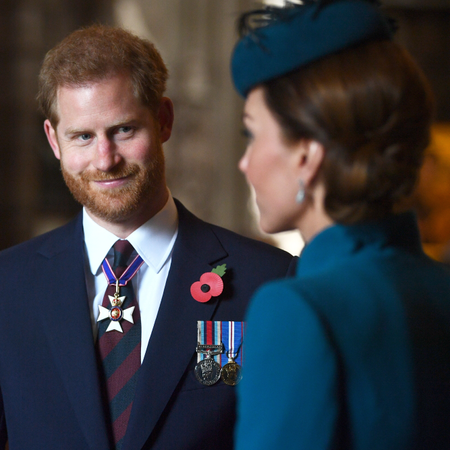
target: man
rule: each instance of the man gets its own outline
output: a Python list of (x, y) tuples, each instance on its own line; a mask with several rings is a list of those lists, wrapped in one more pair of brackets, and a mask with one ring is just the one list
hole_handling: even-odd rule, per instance
[[(162, 144), (170, 138), (173, 120), (172, 102), (163, 95), (168, 72), (154, 45), (120, 29), (95, 26), (74, 32), (47, 54), (40, 75), (39, 102), (46, 118), (44, 128), (52, 150), (61, 163), (62, 174), (72, 194), (84, 207), (83, 212), (70, 224), (0, 253), (5, 292), (0, 308), (4, 320), (0, 330), (0, 449), (8, 440), (10, 449), (171, 449), (231, 449), (235, 410), (235, 385), (244, 349), (242, 323), (248, 300), (257, 286), (268, 279), (286, 276), (296, 261), (284, 252), (198, 220), (170, 195), (165, 180)], [(224, 367), (227, 362), (233, 367), (228, 379)], [(134, 261), (127, 270), (126, 253)]]

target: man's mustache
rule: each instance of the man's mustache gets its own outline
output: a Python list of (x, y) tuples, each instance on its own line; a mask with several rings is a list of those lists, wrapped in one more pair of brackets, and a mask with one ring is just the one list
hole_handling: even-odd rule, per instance
[(107, 172), (103, 172), (98, 170), (87, 172), (83, 172), (80, 176), (83, 181), (109, 181), (117, 179), (136, 175), (139, 171), (138, 165), (125, 165), (127, 166), (113, 168), (112, 170)]

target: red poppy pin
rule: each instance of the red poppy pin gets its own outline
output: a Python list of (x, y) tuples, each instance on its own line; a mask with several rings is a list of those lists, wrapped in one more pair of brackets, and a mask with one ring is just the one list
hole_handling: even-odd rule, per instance
[(207, 302), (213, 297), (217, 297), (222, 293), (223, 289), (223, 282), (222, 277), (226, 271), (226, 264), (222, 264), (224, 265), (216, 266), (211, 272), (207, 272), (200, 276), (200, 281), (194, 282), (191, 286), (190, 290), (191, 294), (196, 301), (203, 303)]

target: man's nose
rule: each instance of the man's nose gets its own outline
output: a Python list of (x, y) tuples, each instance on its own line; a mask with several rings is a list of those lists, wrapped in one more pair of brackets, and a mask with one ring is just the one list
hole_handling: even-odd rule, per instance
[(96, 169), (101, 170), (99, 171), (107, 172), (117, 165), (120, 161), (121, 157), (118, 151), (117, 146), (112, 140), (107, 137), (99, 137), (96, 148), (96, 152), (93, 163)]

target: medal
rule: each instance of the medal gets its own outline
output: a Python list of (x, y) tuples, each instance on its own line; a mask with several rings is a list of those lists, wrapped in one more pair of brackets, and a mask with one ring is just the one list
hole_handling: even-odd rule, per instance
[(107, 295), (111, 304), (111, 308), (109, 309), (99, 304), (99, 313), (97, 322), (110, 318), (110, 322), (105, 332), (109, 332), (114, 330), (122, 333), (123, 331), (120, 323), (123, 319), (134, 324), (133, 315), (135, 305), (125, 309), (121, 308), (127, 296), (120, 296), (120, 287), (125, 285), (132, 279), (144, 262), (142, 258), (138, 255), (119, 278), (116, 277), (106, 257), (102, 264), (102, 269), (109, 284), (115, 284), (116, 289), (114, 295), (115, 296)]
[(228, 362), (222, 368), (221, 377), (225, 384), (232, 386), (236, 386), (242, 379), (242, 367), (234, 361), (237, 357), (240, 349), (240, 345), (236, 353), (234, 355), (227, 350), (226, 354), (228, 358)]
[(121, 309), (126, 296), (120, 296), (119, 280), (116, 280), (116, 293), (112, 296), (108, 295), (111, 305), (111, 309), (106, 308), (99, 304), (99, 314), (97, 322), (105, 319), (109, 318), (111, 321), (107, 328), (105, 332), (108, 332), (114, 330), (121, 332), (123, 332), (120, 322), (122, 319), (134, 324), (133, 314), (135, 306), (130, 307), (126, 309)]
[(223, 354), (223, 344), (219, 345), (197, 345), (196, 350), (198, 354), (203, 354), (207, 356), (196, 365), (194, 370), (197, 380), (201, 383), (208, 386), (215, 384), (219, 380), (221, 376), (221, 366), (214, 360), (213, 356)]
[[(244, 322), (237, 322), (232, 321), (228, 322), (224, 322), (222, 326), (222, 338), (226, 352), (222, 356), (222, 369), (221, 378), (224, 383), (231, 386), (235, 386), (242, 380), (242, 369), (241, 365), (243, 360), (242, 351), (242, 347), (244, 332)], [(225, 359), (225, 355), (226, 353), (227, 361)]]
[(224, 383), (231, 386), (235, 386), (241, 381), (242, 377), (243, 345), (242, 347), (245, 326), (244, 322), (224, 321), (197, 321), (197, 339), (198, 343), (197, 348), (197, 360), (198, 364), (195, 368), (195, 374), (197, 378), (202, 384), (211, 385), (215, 383), (221, 378)]
[(240, 382), (242, 378), (242, 370), (240, 365), (235, 362), (231, 357), (228, 363), (223, 366), (221, 373), (221, 377), (225, 384), (232, 386), (236, 386)]

